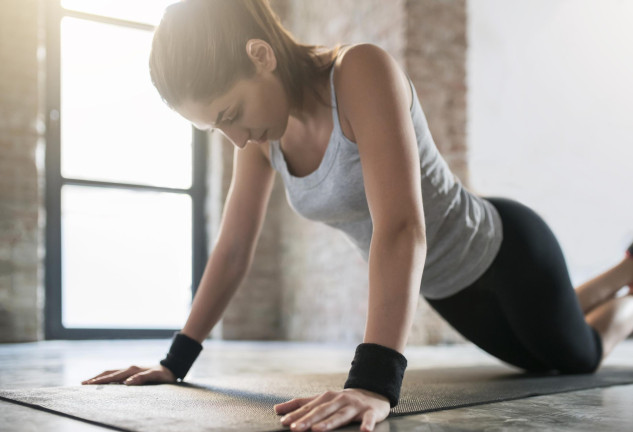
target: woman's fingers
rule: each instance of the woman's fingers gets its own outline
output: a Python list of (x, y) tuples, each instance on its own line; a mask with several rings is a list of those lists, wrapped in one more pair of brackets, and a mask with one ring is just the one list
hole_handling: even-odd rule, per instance
[(101, 373), (96, 376), (82, 382), (82, 384), (84, 384), (93, 379), (96, 379), (106, 375), (112, 374), (118, 370), (109, 370)]
[(142, 385), (147, 383), (160, 382), (167, 382), (171, 381), (167, 375), (161, 370), (151, 369), (146, 371), (138, 373), (128, 378), (124, 381), (124, 384), (129, 385)]
[(315, 431), (330, 431), (353, 421), (361, 421), (361, 429), (366, 432), (374, 430), (375, 424), (388, 417), (390, 408), (388, 400), (383, 396), (367, 391), (359, 389), (347, 389), (339, 391), (328, 391), (319, 396), (313, 398), (295, 399), (285, 403), (276, 411), (288, 410), (292, 407), (296, 408), (281, 419), (282, 424), (289, 427), (294, 432), (299, 432), (311, 429)]
[(101, 374), (101, 376), (85, 381), (81, 384), (102, 384), (114, 382), (121, 382), (127, 378), (139, 372), (142, 369), (136, 366), (132, 366), (124, 370), (116, 371), (109, 374)]
[(138, 373), (128, 377), (123, 383), (126, 385), (141, 385), (149, 381), (151, 381), (151, 377), (148, 377), (148, 373), (146, 372), (141, 372), (143, 373)]
[(376, 414), (373, 410), (369, 410), (364, 413), (360, 429), (364, 432), (368, 432), (373, 431), (375, 426), (376, 420)]
[(123, 370), (113, 370), (104, 372), (89, 380), (83, 381), (82, 384), (103, 384), (115, 382), (121, 382), (127, 385), (141, 385), (154, 382), (163, 383), (177, 381), (171, 370), (161, 365), (150, 368), (142, 368), (135, 365)]
[(115, 382), (121, 382), (136, 372), (126, 370), (124, 371), (118, 372), (107, 375), (88, 381), (87, 384), (103, 384)]
[[(309, 398), (297, 399), (302, 402), (298, 408), (296, 403), (294, 409), (289, 409), (285, 412), (292, 411), (292, 412), (281, 419), (282, 425), (288, 425), (294, 423), (303, 418), (310, 413), (314, 408), (322, 406), (322, 404), (335, 398), (337, 394), (331, 391), (328, 391), (316, 397)], [(287, 403), (291, 403), (295, 400), (292, 400)]]
[(347, 405), (336, 411), (336, 412), (317, 424), (313, 424), (312, 429), (319, 431), (327, 431), (338, 428), (340, 426), (347, 424), (357, 416), (359, 409), (352, 405)]
[[(314, 408), (294, 422), (290, 422), (291, 429), (296, 430), (303, 430), (307, 429), (311, 426), (316, 429), (325, 430), (329, 429), (342, 414), (348, 414), (350, 408), (355, 414), (357, 410), (352, 406), (348, 405), (348, 402), (342, 398), (336, 398), (330, 402), (322, 404)], [(319, 427), (315, 426), (320, 423)]]
[(274, 408), (277, 414), (284, 414), (295, 410), (303, 406), (313, 400), (316, 397), (308, 397), (306, 398), (296, 398), (286, 402), (274, 405)]

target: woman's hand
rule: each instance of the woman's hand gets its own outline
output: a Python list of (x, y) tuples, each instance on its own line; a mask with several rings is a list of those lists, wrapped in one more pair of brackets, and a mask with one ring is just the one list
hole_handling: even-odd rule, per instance
[(142, 385), (148, 383), (175, 383), (176, 379), (171, 371), (165, 367), (161, 365), (148, 368), (144, 368), (136, 366), (131, 366), (127, 369), (115, 370), (108, 370), (98, 375), (91, 379), (82, 382), (83, 385), (90, 384), (123, 383), (127, 385)]
[(387, 398), (376, 393), (362, 389), (350, 388), (339, 391), (329, 391), (317, 396), (305, 398), (296, 398), (274, 406), (277, 414), (288, 414), (280, 420), (284, 426), (290, 425), (291, 431), (305, 431), (311, 427), (313, 431), (328, 431), (347, 424), (353, 421), (361, 421), (361, 431), (373, 431), (375, 424), (388, 417), (390, 410), (390, 404)]

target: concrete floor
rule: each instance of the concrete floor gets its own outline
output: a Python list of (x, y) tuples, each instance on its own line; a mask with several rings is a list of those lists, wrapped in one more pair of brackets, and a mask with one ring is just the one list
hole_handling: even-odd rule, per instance
[[(633, 384), (535, 397), (390, 419), (378, 425), (376, 432), (395, 431), (498, 431), (513, 430), (602, 431), (633, 431)], [(5, 389), (79, 385), (81, 381), (108, 369), (124, 367), (134, 364), (142, 366), (156, 364), (164, 355), (169, 346), (170, 340), (137, 340), (133, 341), (49, 341), (36, 343), (0, 345), (0, 388)], [(226, 374), (288, 371), (295, 373), (333, 372), (348, 372), (355, 345), (329, 345), (311, 343), (207, 341), (199, 358), (187, 376), (187, 380)], [(7, 432), (21, 431), (49, 431), (53, 432), (104, 431), (109, 429), (6, 402), (0, 400), (0, 430)], [(423, 368), (499, 364), (497, 360), (471, 344), (434, 347), (408, 347), (405, 352), (410, 368)], [(603, 364), (607, 365), (631, 365), (633, 361), (633, 340), (627, 340), (619, 346)], [(338, 430), (359, 430), (357, 425)]]

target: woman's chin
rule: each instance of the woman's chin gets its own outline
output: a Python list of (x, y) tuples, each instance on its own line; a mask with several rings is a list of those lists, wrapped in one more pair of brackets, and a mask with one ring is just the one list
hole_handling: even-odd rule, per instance
[(274, 129), (271, 128), (266, 131), (266, 136), (265, 140), (268, 141), (273, 141), (278, 139), (277, 135)]

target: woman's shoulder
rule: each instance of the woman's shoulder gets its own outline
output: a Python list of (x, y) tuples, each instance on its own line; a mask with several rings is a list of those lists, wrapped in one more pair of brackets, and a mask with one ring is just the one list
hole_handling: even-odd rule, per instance
[(343, 64), (344, 58), (347, 64), (360, 61), (371, 62), (378, 62), (386, 60), (386, 57), (393, 58), (386, 50), (377, 45), (370, 43), (360, 43), (358, 44), (345, 44), (340, 46), (336, 64), (339, 65)]
[(402, 70), (395, 58), (387, 51), (380, 46), (370, 43), (342, 45), (339, 49), (339, 53), (335, 62), (335, 67), (340, 70), (348, 70), (361, 71), (365, 68), (381, 68), (390, 67)]
[[(381, 97), (388, 93), (388, 97), (394, 97), (410, 107), (413, 97), (407, 74), (392, 55), (379, 46), (369, 43), (343, 46), (334, 66), (334, 78), (338, 104), (344, 115), (366, 96), (370, 94)], [(375, 91), (379, 88), (393, 89), (387, 93)]]

